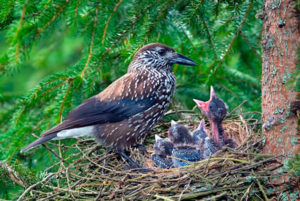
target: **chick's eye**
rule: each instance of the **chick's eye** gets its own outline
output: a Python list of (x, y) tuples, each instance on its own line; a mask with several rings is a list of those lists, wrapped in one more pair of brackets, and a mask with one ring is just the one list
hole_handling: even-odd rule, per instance
[(166, 54), (166, 50), (164, 49), (160, 49), (158, 52), (160, 56), (164, 56)]

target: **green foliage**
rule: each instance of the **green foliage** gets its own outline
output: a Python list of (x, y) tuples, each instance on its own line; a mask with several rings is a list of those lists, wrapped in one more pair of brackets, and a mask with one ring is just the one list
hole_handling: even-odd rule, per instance
[(288, 159), (284, 162), (284, 166), (287, 170), (290, 173), (296, 176), (300, 176), (300, 154), (295, 154), (295, 156), (294, 156), (289, 159)]
[(33, 140), (32, 134), (39, 135), (61, 121), (67, 115), (70, 110), (92, 95), (96, 94), (125, 73), (135, 51), (147, 43), (154, 42), (164, 43), (172, 47), (177, 51), (195, 60), (199, 65), (195, 67), (174, 66), (177, 82), (176, 93), (174, 97), (175, 105), (181, 108), (194, 108), (193, 98), (207, 100), (209, 96), (209, 86), (213, 85), (217, 94), (226, 101), (231, 110), (245, 100), (248, 102), (242, 106), (242, 111), (260, 111), (260, 100), (261, 54), (260, 43), (262, 22), (254, 17), (261, 9), (263, 1), (245, 0), (219, 0), (215, 1), (193, 0), (189, 1), (177, 0), (146, 0), (138, 1), (128, 0), (80, 1), (58, 0), (51, 1), (45, 0), (38, 1), (18, 0), (2, 0), (0, 4), (0, 131), (0, 160), (7, 160), (8, 165), (20, 161), (28, 167), (35, 168), (38, 172), (58, 159), (45, 149), (41, 149), (37, 152), (30, 152), (28, 157), (19, 154), (20, 149)]

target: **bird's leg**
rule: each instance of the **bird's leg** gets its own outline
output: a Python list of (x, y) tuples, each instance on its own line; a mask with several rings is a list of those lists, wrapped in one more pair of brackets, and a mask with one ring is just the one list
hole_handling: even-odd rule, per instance
[(142, 153), (143, 155), (148, 154), (147, 150), (143, 144), (136, 144), (135, 147), (139, 149)]
[(105, 155), (105, 157), (103, 161), (103, 167), (104, 167), (103, 169), (102, 167), (101, 173), (104, 174), (104, 169), (106, 167), (106, 159), (108, 155), (112, 153), (112, 150), (107, 151), (104, 155)]
[(128, 162), (132, 165), (133, 168), (140, 168), (140, 166), (128, 156), (123, 152), (119, 152), (118, 154)]
[(123, 152), (118, 152), (119, 155), (130, 163), (132, 165), (128, 168), (133, 169), (137, 169), (138, 172), (143, 173), (147, 173), (152, 171), (154, 171), (148, 168), (142, 168), (134, 161), (128, 156)]

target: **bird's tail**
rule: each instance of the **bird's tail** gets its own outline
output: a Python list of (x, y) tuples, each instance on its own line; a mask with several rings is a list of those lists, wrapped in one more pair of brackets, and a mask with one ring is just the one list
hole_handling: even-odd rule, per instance
[(30, 149), (35, 147), (39, 145), (44, 143), (45, 142), (50, 140), (56, 137), (57, 137), (57, 133), (51, 133), (46, 135), (45, 135), (31, 143), (21, 150), (21, 153), (23, 153)]

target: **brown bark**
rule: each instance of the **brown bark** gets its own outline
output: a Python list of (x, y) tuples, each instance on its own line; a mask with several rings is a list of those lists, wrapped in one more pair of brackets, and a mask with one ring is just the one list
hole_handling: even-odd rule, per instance
[(263, 55), (262, 78), (262, 116), (264, 124), (263, 127), (263, 133), (266, 138), (266, 145), (264, 149), (265, 153), (292, 155), (299, 152), (299, 147), (297, 132), (297, 123), (298, 117), (291, 109), (291, 105), (296, 99), (295, 86), (287, 86), (287, 84), (296, 72), (297, 52), (299, 44), (299, 20), (297, 16), (297, 11), (294, 9), (296, 1), (292, 0), (265, 0), (264, 11), (263, 40), (262, 38)]

